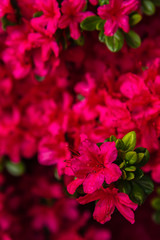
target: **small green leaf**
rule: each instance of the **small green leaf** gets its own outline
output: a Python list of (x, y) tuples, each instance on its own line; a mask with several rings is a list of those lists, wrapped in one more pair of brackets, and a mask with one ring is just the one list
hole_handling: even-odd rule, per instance
[(130, 30), (128, 34), (125, 34), (125, 38), (128, 45), (133, 48), (138, 48), (141, 44), (141, 40), (138, 34), (131, 30)]
[(135, 177), (134, 173), (130, 172), (127, 172), (127, 180), (130, 181), (134, 179)]
[(138, 159), (137, 163), (138, 167), (141, 167), (145, 165), (149, 160), (150, 156), (149, 151), (145, 148), (137, 148), (136, 147), (135, 152), (139, 153), (136, 155), (138, 155)]
[(105, 38), (106, 36), (104, 34), (104, 30), (100, 31), (99, 36), (98, 35), (99, 38), (100, 43), (101, 42), (105, 42)]
[(124, 143), (125, 147), (125, 151), (130, 151), (134, 150), (134, 149), (136, 145), (136, 135), (135, 131), (134, 131), (127, 133), (122, 139), (122, 140)]
[(117, 186), (121, 193), (122, 192), (123, 192), (127, 194), (128, 196), (131, 192), (131, 186), (130, 182), (129, 182), (125, 180), (121, 181), (120, 181)]
[(131, 26), (133, 26), (137, 24), (142, 20), (142, 16), (140, 14), (136, 13), (135, 13), (130, 16), (130, 20), (129, 21)]
[(124, 145), (124, 144), (122, 140), (121, 139), (117, 139), (116, 142), (116, 146), (117, 150), (122, 149), (123, 151)]
[(160, 198), (156, 197), (157, 198), (152, 199), (151, 203), (152, 207), (156, 210), (159, 210), (160, 212)]
[(109, 3), (109, 0), (99, 0), (99, 5), (101, 6)]
[(129, 166), (131, 167), (127, 167), (126, 166), (125, 171), (129, 172), (133, 172), (136, 171), (136, 167), (134, 166)]
[(105, 142), (109, 142), (111, 140), (108, 138), (103, 141)]
[(16, 163), (10, 162), (12, 161), (7, 161), (5, 165), (7, 170), (11, 175), (16, 176), (20, 176), (24, 174), (25, 170), (25, 166), (22, 162)]
[(141, 179), (144, 175), (144, 173), (141, 169), (137, 168), (135, 172), (135, 179), (137, 180)]
[(83, 46), (84, 44), (84, 37), (82, 35), (76, 40), (74, 40), (77, 45), (79, 46)]
[(103, 143), (104, 142), (100, 142), (96, 144), (99, 148)]
[(37, 11), (37, 12), (33, 14), (33, 18), (39, 17), (43, 15), (43, 11)]
[(96, 30), (97, 23), (98, 24), (101, 20), (101, 18), (97, 16), (91, 16), (86, 18), (81, 22), (81, 23), (80, 25), (82, 29), (88, 31), (92, 31)]
[(125, 165), (125, 161), (124, 161), (119, 165), (120, 169), (122, 169)]
[(149, 16), (153, 15), (155, 12), (155, 7), (154, 3), (148, 0), (143, 0), (142, 5), (142, 9), (145, 14)]
[(112, 141), (116, 142), (117, 138), (113, 135), (111, 135), (109, 139), (110, 139), (110, 142), (114, 142)]
[(102, 20), (100, 21), (96, 24), (96, 30), (103, 30), (104, 28), (105, 20), (100, 19)]
[(42, 82), (45, 78), (45, 76), (34, 75), (36, 76), (34, 77), (38, 80), (36, 81)]
[(106, 36), (105, 39), (105, 41), (106, 45), (111, 52), (117, 52), (122, 48), (124, 43), (124, 39), (123, 35), (119, 29), (114, 35), (109, 37), (110, 36)]
[(77, 98), (78, 100), (83, 101), (85, 98), (83, 95), (79, 94), (78, 93)]
[(125, 158), (131, 166), (132, 165), (135, 163), (136, 163), (137, 159), (137, 153), (133, 151), (129, 151), (131, 152), (127, 152), (125, 156)]

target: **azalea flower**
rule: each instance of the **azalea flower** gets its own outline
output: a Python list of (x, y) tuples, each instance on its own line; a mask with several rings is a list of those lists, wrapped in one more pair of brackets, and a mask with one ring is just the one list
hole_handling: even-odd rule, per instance
[(121, 175), (121, 170), (116, 164), (112, 163), (116, 160), (117, 156), (117, 150), (115, 146), (115, 142), (109, 142), (103, 143), (99, 148), (95, 143), (88, 141), (90, 140), (84, 140), (80, 146), (79, 151), (79, 156), (76, 157), (71, 160), (71, 167), (77, 179), (69, 184), (68, 189), (68, 190), (72, 195), (76, 189), (79, 185), (83, 183), (84, 192), (87, 193), (92, 193), (96, 190), (100, 188), (105, 180), (107, 184), (109, 184), (119, 179)]
[(2, 17), (6, 14), (14, 14), (14, 9), (13, 9), (11, 4), (10, 1), (11, 0), (1, 0), (0, 7), (0, 17)]
[(84, 9), (86, 4), (86, 0), (64, 0), (62, 3), (61, 10), (63, 14), (59, 21), (59, 27), (62, 29), (67, 27), (68, 26), (69, 26), (70, 32), (71, 37), (76, 40), (77, 39), (81, 36), (80, 35), (79, 23), (87, 17), (92, 15), (94, 14), (88, 11), (83, 12), (83, 8)]
[(31, 23), (34, 28), (39, 32), (42, 32), (46, 34), (47, 35), (52, 36), (52, 34), (54, 34), (57, 29), (58, 23), (58, 21), (60, 17), (60, 11), (58, 6), (58, 2), (55, 0), (38, 0), (37, 3), (37, 11), (42, 11), (43, 13), (40, 17), (36, 17), (31, 20)]
[(77, 201), (81, 204), (86, 204), (90, 202), (98, 200), (93, 215), (94, 219), (103, 224), (111, 219), (111, 216), (114, 211), (116, 206), (119, 211), (127, 220), (133, 224), (135, 222), (134, 218), (134, 214), (132, 210), (136, 210), (138, 206), (138, 204), (133, 203), (129, 198), (127, 194), (123, 193), (118, 193), (118, 189), (114, 188), (106, 188), (108, 189), (101, 188), (101, 189), (94, 192), (95, 193), (85, 195), (84, 197), (80, 197)]
[(131, 12), (136, 10), (138, 7), (138, 5), (139, 1), (137, 0), (110, 0), (108, 4), (101, 6), (98, 9), (98, 14), (102, 19), (107, 20), (104, 26), (104, 34), (108, 36), (113, 36), (119, 27), (123, 29), (124, 32), (129, 32), (130, 27), (129, 24), (129, 16), (128, 16)]

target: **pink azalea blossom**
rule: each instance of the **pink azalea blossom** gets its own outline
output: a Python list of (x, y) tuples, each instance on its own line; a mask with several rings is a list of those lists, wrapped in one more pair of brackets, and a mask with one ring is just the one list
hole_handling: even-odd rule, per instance
[(137, 0), (132, 0), (126, 1), (128, 0), (110, 0), (108, 4), (101, 6), (98, 9), (98, 14), (102, 19), (107, 20), (104, 26), (104, 31), (105, 35), (110, 36), (114, 35), (114, 34), (120, 26), (124, 31), (125, 32), (129, 32), (130, 27), (129, 26), (129, 16), (128, 16), (131, 12), (136, 10), (138, 7), (139, 1)]
[(57, 31), (58, 21), (60, 17), (60, 11), (58, 6), (58, 2), (55, 0), (37, 0), (36, 3), (37, 3), (36, 8), (37, 6), (37, 11), (41, 11), (43, 12), (42, 16), (33, 18), (31, 21), (32, 26), (39, 32), (42, 32), (46, 34), (47, 35), (51, 36), (55, 33), (56, 29)]
[(79, 24), (82, 20), (89, 16), (93, 15), (93, 13), (87, 11), (83, 12), (83, 8), (84, 9), (86, 4), (86, 0), (64, 0), (62, 3), (61, 10), (63, 14), (63, 15), (60, 19), (59, 23), (59, 27), (62, 29), (67, 27), (68, 25), (70, 29), (70, 34), (73, 39), (77, 39), (80, 37), (80, 33)]
[(109, 142), (103, 143), (99, 148), (95, 143), (88, 141), (90, 140), (86, 140), (84, 141), (83, 141), (79, 148), (79, 156), (76, 157), (71, 160), (71, 167), (77, 179), (69, 184), (68, 188), (69, 192), (73, 194), (73, 193), (78, 186), (79, 185), (83, 183), (83, 186), (84, 192), (88, 193), (92, 193), (96, 190), (100, 188), (105, 180), (107, 184), (109, 184), (119, 179), (121, 175), (121, 170), (116, 164), (112, 163), (116, 160), (117, 156), (117, 150), (115, 146), (115, 142)]
[(94, 219), (103, 224), (111, 219), (111, 216), (114, 211), (116, 206), (119, 211), (127, 220), (133, 224), (135, 222), (134, 218), (134, 214), (132, 210), (137, 210), (135, 209), (139, 206), (138, 205), (132, 202), (129, 198), (127, 194), (123, 193), (118, 193), (118, 189), (114, 188), (109, 188), (105, 189), (103, 188), (99, 190), (98, 190), (91, 194), (88, 194), (83, 197), (78, 198), (78, 202), (81, 204), (85, 204), (94, 201), (99, 200), (96, 205), (93, 215)]
[(89, 2), (93, 5), (97, 5), (98, 4), (98, 0), (89, 0)]
[(13, 9), (11, 4), (10, 1), (11, 0), (1, 0), (0, 7), (0, 17), (2, 17), (6, 14), (13, 14), (14, 13), (14, 9)]

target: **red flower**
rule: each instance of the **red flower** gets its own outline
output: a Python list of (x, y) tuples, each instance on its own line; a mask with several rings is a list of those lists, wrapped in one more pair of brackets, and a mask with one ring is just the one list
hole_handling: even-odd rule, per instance
[(107, 20), (104, 26), (104, 31), (105, 35), (110, 36), (114, 35), (114, 34), (120, 26), (125, 32), (129, 32), (129, 18), (128, 16), (131, 12), (136, 10), (138, 6), (138, 0), (110, 0), (109, 4), (101, 6), (98, 9), (98, 14), (102, 19)]
[(73, 194), (76, 188), (83, 183), (84, 192), (88, 193), (92, 193), (96, 190), (100, 188), (105, 180), (107, 184), (109, 184), (113, 182), (118, 180), (121, 175), (121, 170), (116, 164), (112, 163), (116, 160), (117, 156), (117, 150), (115, 146), (115, 142), (107, 142), (101, 145), (100, 148), (94, 143), (87, 140), (85, 140), (81, 145), (79, 149), (79, 151), (80, 155), (77, 157), (72, 159), (71, 162), (71, 167), (77, 179), (69, 184), (68, 189), (68, 191), (72, 194)]
[(123, 193), (118, 193), (118, 189), (114, 188), (109, 188), (105, 189), (103, 188), (91, 194), (87, 194), (86, 196), (78, 198), (78, 202), (81, 204), (85, 204), (94, 201), (99, 200), (96, 205), (93, 215), (94, 219), (103, 224), (111, 219), (111, 215), (114, 211), (116, 206), (119, 211), (127, 220), (133, 224), (135, 222), (134, 218), (134, 214), (132, 210), (131, 209), (135, 210), (139, 206), (138, 205), (132, 202), (129, 198), (127, 194)]
[(42, 16), (33, 18), (31, 22), (32, 25), (37, 31), (45, 33), (47, 35), (52, 36), (52, 34), (54, 34), (56, 30), (58, 25), (58, 21), (60, 17), (60, 12), (57, 1), (55, 0), (38, 0), (37, 3), (37, 10), (43, 12), (43, 14)]
[(67, 27), (69, 25), (71, 37), (74, 39), (78, 39), (80, 36), (79, 23), (84, 19), (89, 16), (93, 15), (93, 13), (89, 12), (83, 12), (83, 8), (84, 9), (86, 4), (86, 0), (64, 0), (62, 3), (61, 12), (62, 10), (63, 15), (60, 20), (59, 23), (59, 27), (62, 29)]

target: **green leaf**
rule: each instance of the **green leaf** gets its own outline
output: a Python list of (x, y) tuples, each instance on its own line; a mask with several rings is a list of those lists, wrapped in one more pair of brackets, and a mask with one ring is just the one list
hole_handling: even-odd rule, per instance
[(16, 163), (10, 162), (12, 161), (7, 161), (5, 165), (6, 168), (9, 173), (14, 176), (20, 176), (24, 174), (25, 170), (25, 166), (22, 162)]
[(139, 153), (136, 155), (138, 155), (138, 159), (137, 163), (138, 167), (141, 167), (145, 165), (149, 160), (150, 156), (149, 151), (145, 148), (137, 148), (136, 147), (135, 152)]
[(5, 31), (8, 25), (9, 26), (13, 26), (17, 24), (15, 23), (14, 23), (8, 20), (6, 15), (1, 18), (2, 25), (2, 29)]
[(100, 142), (96, 144), (99, 148), (103, 143), (104, 142)]
[(33, 18), (39, 17), (43, 15), (43, 11), (37, 11), (37, 12), (33, 14)]
[(109, 0), (99, 0), (99, 5), (101, 6), (109, 3)]
[(136, 135), (135, 131), (134, 131), (127, 133), (122, 139), (122, 140), (124, 143), (125, 147), (125, 151), (130, 151), (134, 150), (134, 149), (136, 145)]
[(77, 98), (78, 100), (83, 101), (85, 98), (83, 95), (79, 94), (78, 93)]
[(125, 171), (129, 172), (133, 172), (136, 171), (136, 167), (134, 166), (129, 166), (131, 167), (127, 167), (126, 166)]
[(130, 182), (129, 182), (125, 180), (121, 181), (120, 181), (117, 186), (120, 191), (121, 192), (126, 193), (128, 196), (131, 192), (131, 186)]
[(104, 34), (104, 30), (100, 31), (100, 32), (98, 37), (100, 42), (105, 42), (105, 38), (106, 36)]
[(160, 224), (160, 211), (156, 211), (158, 212), (155, 212), (153, 216), (153, 221), (154, 219), (155, 223)]
[(152, 207), (156, 210), (159, 210), (160, 212), (160, 198), (156, 197), (157, 198), (152, 199), (151, 203)]
[(79, 46), (83, 46), (84, 44), (84, 37), (82, 35), (76, 40), (74, 40), (77, 45)]
[(96, 24), (96, 30), (103, 30), (104, 28), (105, 20), (100, 19), (102, 20), (100, 21)]
[(34, 77), (38, 80), (36, 81), (42, 82), (45, 78), (45, 76), (34, 75), (36, 76)]
[(133, 26), (137, 24), (142, 20), (142, 16), (141, 15), (137, 13), (133, 13), (130, 17), (130, 18), (129, 22), (131, 26)]
[(133, 48), (138, 48), (141, 44), (141, 40), (138, 34), (131, 30), (130, 30), (128, 34), (125, 34), (125, 38), (128, 45)]
[(91, 16), (86, 18), (81, 22), (81, 23), (80, 25), (82, 29), (88, 31), (92, 31), (96, 30), (97, 23), (98, 24), (101, 20), (101, 18), (97, 16)]
[(127, 172), (127, 180), (130, 181), (134, 179), (135, 178), (135, 174), (131, 172)]
[(105, 142), (109, 142), (111, 140), (108, 138), (103, 141)]
[(152, 193), (154, 189), (154, 185), (153, 182), (149, 176), (146, 175), (144, 176), (139, 180), (136, 180), (137, 183), (143, 188), (144, 192), (148, 195)]
[(109, 139), (110, 139), (110, 142), (114, 142), (112, 141), (116, 142), (117, 140), (117, 138), (113, 135), (111, 135)]
[(137, 180), (141, 179), (144, 175), (144, 173), (141, 169), (137, 168), (135, 172), (135, 179)]
[(140, 205), (144, 202), (145, 198), (145, 195), (143, 190), (142, 187), (137, 184), (138, 183), (132, 182), (132, 188), (131, 197), (133, 201), (134, 202)]
[(122, 149), (123, 151), (124, 145), (124, 144), (122, 140), (121, 139), (117, 139), (116, 142), (116, 146), (117, 150)]
[(155, 7), (154, 3), (148, 0), (143, 0), (142, 5), (142, 9), (145, 14), (149, 16), (153, 15), (155, 12)]
[(123, 35), (119, 29), (114, 35), (109, 37), (110, 36), (105, 36), (105, 41), (106, 45), (111, 52), (117, 52), (122, 48), (124, 43), (124, 39)]
[(129, 151), (131, 152), (127, 152), (125, 156), (125, 158), (131, 166), (132, 165), (135, 163), (136, 163), (137, 159), (137, 153), (133, 151)]

